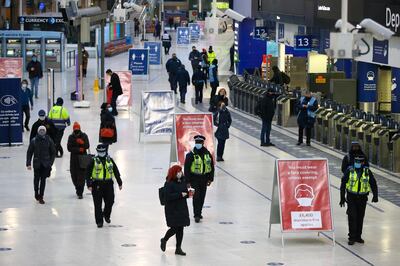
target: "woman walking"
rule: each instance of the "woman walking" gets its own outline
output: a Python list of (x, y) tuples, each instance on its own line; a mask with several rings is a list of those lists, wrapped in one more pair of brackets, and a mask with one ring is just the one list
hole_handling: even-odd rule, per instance
[(189, 193), (185, 179), (183, 175), (182, 168), (178, 165), (174, 165), (169, 169), (165, 184), (164, 186), (165, 190), (165, 214), (167, 225), (170, 229), (168, 230), (163, 238), (161, 238), (161, 250), (164, 252), (166, 248), (167, 241), (174, 235), (176, 236), (176, 247), (175, 254), (178, 255), (184, 256), (187, 254), (181, 250), (181, 246), (183, 238), (184, 227), (190, 225), (189, 213), (187, 203), (187, 198), (189, 197)]
[(107, 145), (107, 146), (112, 144), (113, 143), (117, 142), (117, 132), (115, 120), (114, 116), (112, 114), (112, 106), (106, 103), (101, 104), (101, 112), (100, 116), (101, 120), (99, 134), (99, 142)]
[(231, 125), (232, 121), (230, 113), (226, 106), (225, 102), (224, 101), (220, 101), (218, 105), (218, 110), (214, 115), (214, 125), (218, 127), (215, 133), (215, 137), (216, 137), (218, 141), (217, 150), (217, 162), (224, 161), (223, 156), (225, 147), (225, 143), (226, 141), (229, 137), (229, 129)]

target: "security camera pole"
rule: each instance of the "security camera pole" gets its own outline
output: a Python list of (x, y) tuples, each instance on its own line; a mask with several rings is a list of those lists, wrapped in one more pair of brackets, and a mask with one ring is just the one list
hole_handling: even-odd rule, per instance
[(342, 19), (341, 17), (342, 22), (341, 27), (341, 33), (347, 33), (348, 14), (348, 0), (342, 0), (341, 15)]

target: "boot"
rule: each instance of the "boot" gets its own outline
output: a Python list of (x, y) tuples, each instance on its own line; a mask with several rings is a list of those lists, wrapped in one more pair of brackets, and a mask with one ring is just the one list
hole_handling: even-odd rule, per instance
[(163, 252), (165, 252), (166, 248), (166, 245), (167, 241), (163, 238), (161, 238), (160, 243), (161, 241), (160, 247)]
[(182, 251), (181, 247), (177, 247), (175, 253), (177, 255), (186, 256), (186, 253)]

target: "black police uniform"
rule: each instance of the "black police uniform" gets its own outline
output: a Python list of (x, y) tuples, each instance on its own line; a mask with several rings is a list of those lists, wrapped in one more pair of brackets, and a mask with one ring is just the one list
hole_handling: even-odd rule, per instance
[[(92, 180), (92, 173), (94, 165), (94, 160), (92, 160), (87, 169), (86, 177), (87, 187), (92, 187), (92, 194), (95, 210), (95, 217), (96, 223), (100, 228), (103, 224), (103, 217), (108, 224), (110, 221), (110, 217), (115, 196), (114, 193), (114, 183), (112, 179), (103, 181), (97, 180)], [(122, 186), (122, 181), (120, 177), (120, 173), (117, 166), (111, 157), (97, 157), (103, 165), (103, 172), (104, 174), (103, 179), (107, 178), (106, 177), (106, 160), (108, 159), (112, 162), (113, 166), (113, 170), (114, 176), (119, 186)], [(103, 212), (102, 205), (104, 199), (104, 210)]]

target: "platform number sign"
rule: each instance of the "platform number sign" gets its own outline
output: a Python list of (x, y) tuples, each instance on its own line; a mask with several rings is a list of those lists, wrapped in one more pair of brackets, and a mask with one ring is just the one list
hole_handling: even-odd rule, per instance
[(268, 32), (266, 27), (255, 27), (254, 32), (254, 37), (252, 38), (257, 39), (263, 39), (265, 40), (267, 36), (267, 34)]
[(312, 36), (306, 35), (297, 35), (296, 37), (295, 35), (295, 40), (296, 44), (295, 45), (295, 49), (302, 50), (310, 50), (312, 49), (312, 45), (313, 41)]

